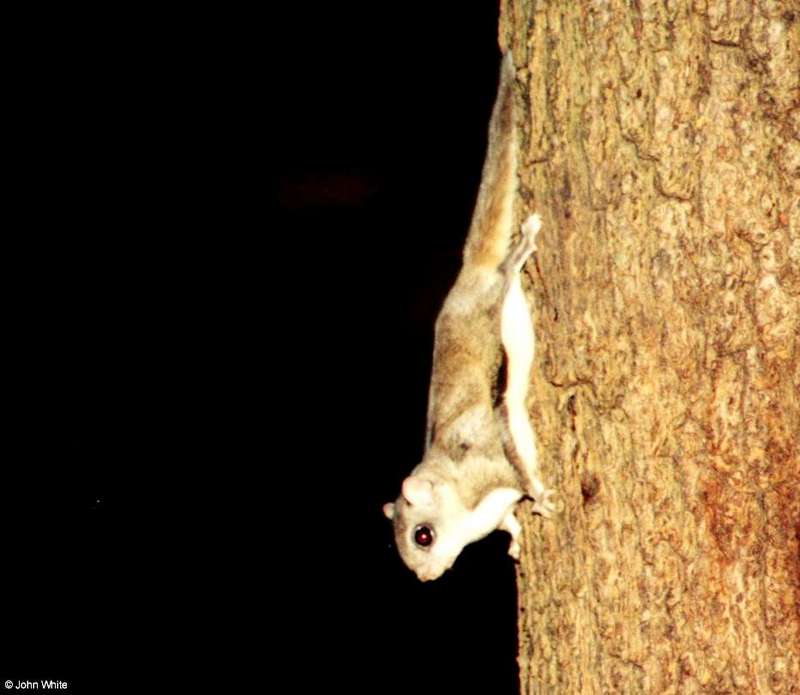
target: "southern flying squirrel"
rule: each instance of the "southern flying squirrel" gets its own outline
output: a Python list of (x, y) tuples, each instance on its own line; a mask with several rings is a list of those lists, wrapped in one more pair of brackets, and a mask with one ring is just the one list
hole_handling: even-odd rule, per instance
[[(510, 51), (503, 58), (499, 88), (490, 122), (488, 149), (474, 214), (464, 249), (462, 268), (436, 321), (433, 363), (428, 406), (426, 444), (423, 460), (402, 483), (401, 494), (395, 502), (384, 505), (384, 515), (393, 520), (397, 548), (406, 565), (423, 581), (436, 579), (452, 566), (464, 546), (499, 528), (511, 533), (510, 555), (519, 558), (521, 526), (513, 514), (516, 504), (524, 495), (535, 499), (534, 511), (549, 517), (554, 511), (553, 490), (547, 489), (540, 477), (533, 430), (530, 423), (526, 402), (536, 337), (520, 282), (520, 271), (536, 248), (535, 239), (541, 225), (539, 215), (531, 215), (522, 226), (520, 240), (512, 246), (514, 199), (517, 188), (517, 123), (514, 93), (515, 69)], [(492, 391), (496, 384), (503, 350), (506, 358), (506, 385), (501, 404), (495, 407)]]

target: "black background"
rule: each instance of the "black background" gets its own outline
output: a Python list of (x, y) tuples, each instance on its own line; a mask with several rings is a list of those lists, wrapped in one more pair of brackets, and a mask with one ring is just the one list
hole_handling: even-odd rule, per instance
[(381, 505), (397, 496), (401, 480), (421, 458), (435, 316), (455, 277), (480, 178), (500, 59), (497, 43), (497, 3), (491, 2), (431, 3), (416, 7), (395, 5), (391, 14), (375, 5), (322, 10), (316, 28), (304, 36), (311, 48), (289, 58), (293, 68), (285, 72), (275, 140), (278, 149), (277, 192), (281, 219), (275, 230), (304, 245), (308, 262), (302, 280), (318, 288), (293, 318), (312, 322), (307, 341), (292, 350), (302, 363), (315, 365), (309, 393), (296, 395), (294, 413), (312, 412), (312, 421), (299, 452), (314, 483), (309, 498), (316, 523), (309, 536), (308, 610), (292, 646), (319, 664), (321, 679), (360, 692), (517, 692), (515, 587), (513, 564), (506, 554), (508, 536), (500, 533), (465, 550), (452, 571), (436, 582), (421, 584), (400, 561)]
[(382, 507), (422, 455), (434, 319), (456, 273), (480, 177), (499, 64), (496, 1), (464, 3), (304, 3), (277, 16), (147, 8), (28, 17), (19, 24), (20, 50), (13, 144), (21, 153), (12, 190), (23, 212), (10, 229), (7, 318), (8, 443), (2, 490), (5, 597), (0, 679), (66, 679), (72, 692), (118, 692), (167, 686), (258, 690), (284, 668), (300, 693), (314, 685), (356, 692), (517, 692), (514, 566), (506, 554), (508, 537), (499, 533), (465, 549), (451, 573), (424, 585), (399, 561)]

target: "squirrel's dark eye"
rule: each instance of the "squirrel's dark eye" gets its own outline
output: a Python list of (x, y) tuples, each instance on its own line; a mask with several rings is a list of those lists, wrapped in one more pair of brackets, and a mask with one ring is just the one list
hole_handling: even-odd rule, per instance
[(419, 525), (414, 532), (414, 540), (417, 545), (421, 547), (426, 547), (431, 545), (434, 539), (434, 534), (432, 529), (425, 525)]

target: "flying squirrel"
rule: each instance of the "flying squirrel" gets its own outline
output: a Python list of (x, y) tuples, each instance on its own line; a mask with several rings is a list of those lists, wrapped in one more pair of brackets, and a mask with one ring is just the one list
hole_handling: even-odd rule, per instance
[[(453, 565), (463, 547), (498, 529), (510, 532), (509, 555), (519, 559), (521, 527), (513, 512), (523, 496), (534, 499), (533, 511), (549, 518), (555, 511), (554, 490), (547, 488), (540, 477), (534, 435), (526, 404), (535, 347), (534, 328), (520, 282), (520, 271), (536, 248), (535, 240), (542, 223), (538, 214), (533, 214), (522, 224), (520, 241), (512, 245), (518, 149), (514, 91), (515, 69), (510, 50), (502, 61), (499, 87), (489, 126), (488, 148), (477, 199), (463, 254), (463, 266), (436, 320), (433, 362), (428, 404), (426, 442), (423, 460), (402, 483), (400, 497), (382, 507), (386, 516), (393, 521), (396, 544), (402, 560), (423, 581), (435, 580)], [(501, 403), (496, 406), (493, 397), (503, 352), (506, 359), (506, 384)]]

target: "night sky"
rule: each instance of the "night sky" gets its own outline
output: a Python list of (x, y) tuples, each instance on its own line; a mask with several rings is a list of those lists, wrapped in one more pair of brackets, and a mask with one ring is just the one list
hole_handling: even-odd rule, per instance
[(298, 3), (279, 17), (183, 14), (149, 10), (35, 16), (17, 30), (28, 41), (17, 109), (19, 140), (28, 153), (15, 178), (26, 214), (10, 235), (6, 322), (8, 403), (2, 497), (4, 603), (0, 679), (62, 679), (72, 693), (158, 690), (169, 675), (170, 682), (258, 692), (277, 663), (294, 671), (294, 682), (367, 693), (517, 692), (514, 566), (506, 554), (508, 536), (499, 532), (465, 550), (453, 569), (435, 583), (421, 584), (400, 561), (382, 509), (422, 454), (434, 319), (456, 275), (480, 177), (499, 64), (495, 0), (462, 3)]

